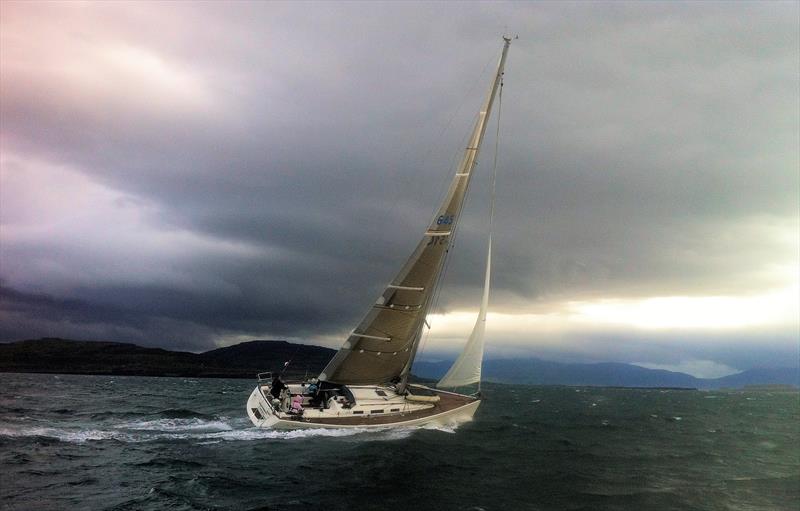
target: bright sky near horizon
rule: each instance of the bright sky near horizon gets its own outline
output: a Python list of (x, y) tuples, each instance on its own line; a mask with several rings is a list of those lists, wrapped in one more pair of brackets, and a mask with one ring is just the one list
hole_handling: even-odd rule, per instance
[[(521, 36), (510, 48), (504, 89), (491, 310), (487, 324), (487, 349), (490, 357), (529, 356), (568, 361), (620, 361), (714, 377), (756, 366), (797, 366), (800, 331), (800, 4), (793, 2), (280, 3), (4, 2), (0, 4), (0, 341), (48, 336), (125, 341), (195, 351), (253, 338), (287, 338), (337, 347), (408, 255), (432, 214), (485, 91), (505, 26)], [(458, 239), (422, 357), (450, 357), (464, 341), (474, 321), (482, 283), (487, 217), (488, 174), (494, 143), (492, 119)]]

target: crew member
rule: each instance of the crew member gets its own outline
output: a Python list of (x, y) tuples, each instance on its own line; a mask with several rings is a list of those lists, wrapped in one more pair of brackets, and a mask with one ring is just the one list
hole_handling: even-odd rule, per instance
[(279, 399), (281, 395), (282, 390), (287, 389), (287, 386), (281, 381), (280, 376), (276, 375), (273, 380), (271, 386), (270, 393), (275, 399)]

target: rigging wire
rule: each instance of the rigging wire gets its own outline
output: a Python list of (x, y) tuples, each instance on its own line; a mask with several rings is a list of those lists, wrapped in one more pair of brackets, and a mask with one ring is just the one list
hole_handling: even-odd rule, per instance
[[(479, 118), (479, 114), (477, 111), (472, 118), (472, 123), (468, 125), (461, 140), (461, 144), (454, 149), (448, 161), (447, 169), (455, 168), (458, 164), (459, 159), (463, 156), (463, 148), (466, 147), (472, 134), (472, 128)], [(465, 102), (466, 98), (472, 94), (478, 84), (484, 82), (480, 79), (483, 78), (489, 66), (495, 59), (497, 55), (493, 54), (484, 66), (478, 77), (473, 83), (466, 95), (462, 99), (457, 110), (448, 122), (448, 126), (454, 120), (455, 116)], [(443, 200), (449, 188), (449, 184), (452, 178), (452, 174), (443, 174), (438, 186), (438, 193), (433, 212), (434, 216), (438, 210), (438, 206)], [(451, 237), (451, 246), (454, 246), (454, 237)]]
[[(476, 76), (468, 90), (459, 100), (455, 109), (437, 135), (429, 140), (428, 146), (418, 159), (418, 168), (424, 168), (433, 150), (439, 143), (451, 126), (469, 97), (475, 90), (479, 83), (483, 83), (483, 77), (490, 65), (495, 60), (496, 56), (493, 52), (486, 61), (480, 73)], [(437, 205), (441, 201), (447, 191), (447, 186), (452, 175), (450, 172), (443, 172), (441, 180), (436, 188), (438, 197)], [(402, 156), (395, 160), (395, 163), (390, 170), (390, 174), (395, 174), (400, 163), (405, 162), (409, 163), (409, 155), (413, 149), (410, 145), (404, 151)], [(408, 172), (401, 174), (400, 182), (395, 184), (396, 189), (408, 189), (414, 175)], [(389, 217), (396, 217), (396, 213), (401, 194), (394, 193), (391, 204), (385, 210)], [(445, 168), (451, 169), (457, 164), (456, 159), (461, 152), (461, 148), (456, 148), (450, 158), (449, 163)], [(458, 147), (466, 147), (467, 140), (470, 135), (470, 131), (467, 127), (468, 131), (464, 133), (462, 142)], [(434, 218), (438, 206), (430, 213)], [(395, 182), (391, 178), (388, 182)]]
[(283, 375), (303, 345), (302, 344), (298, 344), (298, 345), (294, 352), (291, 356), (287, 362), (285, 362), (284, 366), (280, 373), (280, 376), (284, 376)]
[[(500, 86), (498, 96), (498, 102), (496, 132), (490, 190), (489, 242), (490, 245), (495, 212), (496, 185), (497, 167), (502, 107), (502, 96), (504, 81), (501, 75)], [(440, 277), (436, 283), (433, 293), (431, 310), (435, 312), (439, 312), (439, 301), (441, 293), (442, 283), (446, 276), (450, 260), (449, 254), (451, 249), (454, 248), (457, 234), (461, 222), (457, 222), (454, 230), (450, 238), (450, 243), (448, 247)], [(427, 322), (429, 328), (423, 335), (419, 350), (420, 355), (424, 354), (427, 342), (430, 336), (431, 322)], [(478, 382), (478, 391), (480, 391), (480, 382)]]
[[(496, 194), (497, 164), (499, 150), (500, 128), (500, 122), (502, 110), (502, 97), (504, 82), (501, 75), (500, 87), (498, 99), (498, 112), (496, 129), (495, 146), (491, 183), (490, 202), (489, 234), (487, 244), (487, 252), (491, 255), (493, 227), (495, 214)], [(487, 305), (486, 309), (488, 309), (488, 299), (491, 288), (490, 284), (491, 280), (490, 266), (490, 259), (487, 255), (487, 280), (484, 285), (487, 287), (486, 292)], [(481, 379), (479, 376), (477, 384), (477, 395), (481, 394)], [(484, 338), (481, 342), (485, 343), (485, 326), (484, 324)], [(485, 324), (486, 318), (484, 316), (483, 320)], [(485, 344), (483, 348), (485, 351)]]
[(502, 109), (502, 98), (504, 82), (502, 75), (501, 78), (498, 99), (498, 112), (496, 130), (495, 146), (493, 164), (491, 183), (490, 202), (489, 235), (489, 243), (491, 243), (491, 239), (495, 213), (496, 187), (497, 169), (497, 165), (499, 149), (500, 129), (500, 124)]
[[(418, 160), (417, 168), (424, 168), (430, 158), (433, 149), (437, 147), (466, 103), (469, 98), (483, 80), (487, 70), (496, 57), (494, 53), (492, 53), (476, 77), (467, 91), (459, 100), (455, 109), (439, 132), (431, 141)], [(434, 204), (440, 203), (446, 192), (448, 183), (452, 176), (449, 172), (443, 172), (440, 181), (436, 187), (437, 193), (437, 200)], [(410, 184), (414, 176), (410, 173), (404, 173), (402, 182), (394, 184), (395, 189), (410, 189)], [(392, 218), (402, 195), (395, 193), (391, 203), (386, 210)], [(450, 158), (446, 169), (452, 169), (457, 163), (456, 159), (461, 153), (461, 148), (456, 148)], [(409, 146), (405, 151), (403, 156), (399, 158), (398, 162), (409, 161), (408, 155), (413, 149)], [(465, 145), (471, 131), (468, 126), (459, 147)], [(438, 205), (430, 214), (435, 215)]]

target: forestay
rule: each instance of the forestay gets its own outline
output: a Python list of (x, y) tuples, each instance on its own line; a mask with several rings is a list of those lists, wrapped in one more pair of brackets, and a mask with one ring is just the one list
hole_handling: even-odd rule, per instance
[(495, 97), (502, 76), (510, 39), (504, 38), (505, 42), (489, 93), (479, 114), (467, 147), (443, 202), (418, 245), (400, 271), (383, 292), (320, 375), (321, 380), (344, 384), (375, 384), (404, 379), (410, 369), (419, 341), (421, 332), (446, 255), (462, 209)]

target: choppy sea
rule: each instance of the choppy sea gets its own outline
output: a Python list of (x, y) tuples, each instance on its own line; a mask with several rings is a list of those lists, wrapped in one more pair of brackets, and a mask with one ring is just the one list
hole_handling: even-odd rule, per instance
[(378, 432), (351, 430), (268, 431), (252, 428), (243, 407), (255, 381), (239, 380), (11, 374), (0, 374), (0, 508), (7, 510), (416, 510), (800, 510), (800, 404), (798, 393), (720, 392), (487, 385), (483, 402), (473, 421), (454, 428), (389, 430)]

